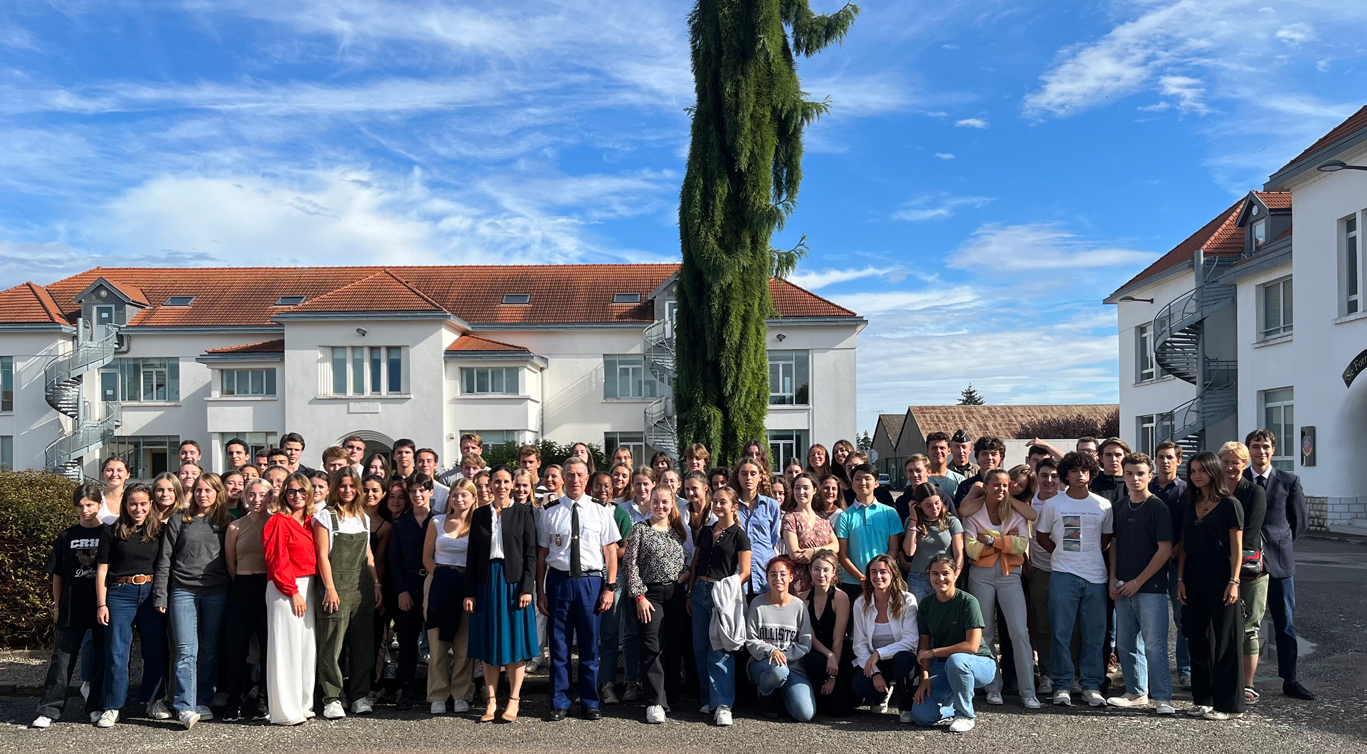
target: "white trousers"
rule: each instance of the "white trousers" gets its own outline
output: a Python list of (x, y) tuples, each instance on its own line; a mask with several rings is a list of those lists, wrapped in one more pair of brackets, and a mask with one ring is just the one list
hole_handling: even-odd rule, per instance
[(307, 609), (303, 618), (294, 615), (291, 597), (281, 594), (273, 582), (268, 582), (266, 593), (268, 632), (267, 682), (270, 719), (271, 724), (291, 725), (303, 722), (312, 714), (317, 654), (315, 634), (316, 604), (317, 596), (314, 592), (314, 576), (297, 578), (296, 582), (299, 593), (306, 597)]

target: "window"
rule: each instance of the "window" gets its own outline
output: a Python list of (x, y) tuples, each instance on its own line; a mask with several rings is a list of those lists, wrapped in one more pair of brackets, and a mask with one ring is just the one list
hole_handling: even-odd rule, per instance
[(324, 351), (331, 380), (324, 379), (323, 385), (331, 385), (330, 395), (337, 396), (392, 395), (403, 394), (403, 366), (404, 348), (397, 346), (378, 346), (368, 347), (357, 346), (353, 347), (332, 347)]
[(276, 371), (273, 367), (268, 369), (240, 369), (236, 370), (226, 369), (222, 370), (221, 383), (221, 396), (276, 396)]
[(1259, 248), (1266, 242), (1267, 224), (1267, 220), (1261, 220), (1252, 224), (1252, 231), (1253, 247), (1255, 250)]
[(179, 388), (179, 359), (169, 358), (121, 358), (115, 360), (101, 374), (101, 391), (103, 400), (126, 402), (176, 402), (180, 401)]
[(653, 399), (665, 395), (667, 390), (645, 367), (643, 355), (604, 355), (604, 398), (610, 400)]
[(278, 446), (278, 435), (274, 432), (240, 432), (236, 433), (223, 433), (224, 455), (226, 459), (226, 444), (229, 440), (240, 439), (248, 445), (249, 463), (255, 463), (255, 454), (270, 448)]
[(1292, 333), (1293, 321), (1293, 304), (1292, 277), (1287, 277), (1261, 286), (1260, 291), (1262, 299), (1262, 320), (1261, 337), (1265, 339), (1278, 337)]
[(495, 368), (461, 368), (463, 390), (465, 394), (496, 394), (519, 395), (519, 377), (521, 369), (517, 367)]
[(303, 295), (281, 295), (273, 305), (279, 307), (284, 307), (295, 306), (303, 303), (306, 297)]
[(1136, 326), (1136, 352), (1137, 382), (1151, 381), (1160, 376), (1161, 372), (1154, 355), (1154, 332), (1152, 323)]
[(1344, 254), (1345, 308), (1344, 314), (1353, 314), (1361, 311), (1359, 240), (1358, 221), (1356, 216), (1351, 216), (1344, 221), (1345, 229)]
[(0, 436), (0, 470), (10, 471), (13, 470), (13, 436)]
[(171, 470), (170, 461), (177, 457), (180, 441), (180, 436), (124, 436), (115, 438), (100, 458), (115, 456), (123, 459), (129, 471), (131, 479), (149, 480), (160, 473)]
[(768, 351), (768, 358), (770, 381), (770, 405), (806, 405), (809, 401), (809, 355), (807, 351)]
[(625, 447), (631, 451), (634, 462), (640, 464), (645, 463), (647, 458), (643, 432), (607, 432), (604, 436), (604, 454), (609, 460), (616, 448)]
[(1263, 428), (1270, 430), (1276, 436), (1276, 448), (1272, 466), (1290, 472), (1294, 467), (1294, 458), (1299, 444), (1295, 432), (1294, 407), (1294, 388), (1287, 388), (1264, 391), (1262, 395), (1263, 411)]
[(781, 472), (788, 459), (795, 458), (805, 461), (808, 443), (808, 432), (804, 430), (785, 430), (781, 431), (769, 431), (767, 435), (770, 457), (777, 471)]
[(110, 325), (114, 324), (115, 316), (115, 308), (112, 306), (98, 306), (94, 307), (95, 313), (95, 324), (100, 325)]
[(612, 304), (636, 304), (641, 302), (641, 293), (614, 293)]
[(519, 443), (518, 432), (513, 430), (475, 430), (474, 432), (480, 435), (482, 442), (482, 455), (487, 461), (490, 453), (494, 448), (511, 443)]
[(528, 305), (530, 302), (530, 294), (524, 293), (511, 293), (509, 294), (504, 294), (502, 298), (501, 303), (505, 305)]
[(1153, 456), (1157, 442), (1156, 437), (1155, 415), (1142, 415), (1136, 417), (1136, 447), (1138, 452)]
[(0, 412), (13, 412), (13, 357), (0, 357)]
[(186, 307), (190, 306), (195, 297), (193, 296), (188, 296), (183, 295), (179, 296), (172, 296), (167, 298), (164, 304), (167, 307)]

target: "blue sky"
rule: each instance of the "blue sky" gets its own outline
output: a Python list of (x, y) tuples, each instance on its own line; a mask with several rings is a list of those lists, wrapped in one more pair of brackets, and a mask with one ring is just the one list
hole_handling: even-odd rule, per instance
[[(660, 261), (677, 259), (677, 194), (685, 163), (691, 87), (685, 21), (690, 3), (673, 0), (447, 3), (208, 0), (142, 2), (0, 2), (0, 284), (51, 280), (99, 264), (318, 264)], [(1364, 3), (1339, 1), (1141, 0), (1076, 3), (867, 1), (846, 42), (802, 63), (804, 85), (814, 98), (830, 97), (832, 113), (809, 131), (799, 207), (775, 245), (790, 245), (805, 233), (812, 249), (795, 280), (869, 318), (860, 340), (859, 426), (871, 430), (878, 412), (901, 412), (907, 404), (952, 402), (969, 381), (996, 403), (1114, 401), (1117, 392), (1114, 314), (1100, 299), (1364, 103)]]

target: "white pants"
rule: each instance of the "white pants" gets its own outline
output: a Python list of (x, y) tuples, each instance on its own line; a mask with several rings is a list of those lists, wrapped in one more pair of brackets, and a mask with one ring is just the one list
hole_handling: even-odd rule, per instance
[(316, 599), (314, 592), (314, 577), (299, 577), (296, 582), (299, 593), (305, 596), (307, 607), (305, 615), (301, 618), (294, 615), (291, 597), (281, 594), (273, 582), (268, 582), (266, 593), (268, 633), (267, 680), (270, 723), (289, 725), (304, 722), (312, 712), (316, 669), (316, 641), (315, 637)]

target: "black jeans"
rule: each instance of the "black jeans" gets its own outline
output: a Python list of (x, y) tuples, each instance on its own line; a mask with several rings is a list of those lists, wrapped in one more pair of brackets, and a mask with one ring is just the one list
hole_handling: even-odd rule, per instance
[(684, 642), (683, 626), (691, 621), (684, 603), (685, 590), (675, 583), (648, 584), (645, 596), (654, 609), (648, 622), (642, 623), (637, 618), (635, 599), (621, 609), (632, 611), (632, 619), (637, 621), (641, 646), (640, 675), (646, 682), (643, 687), (644, 703), (648, 706), (658, 705), (668, 707), (670, 698), (681, 700), (682, 650)]
[(1188, 640), (1192, 665), (1192, 692), (1195, 705), (1210, 705), (1217, 711), (1232, 713), (1244, 711), (1243, 620), (1243, 603), (1237, 600), (1233, 605), (1224, 605), (1225, 582), (1203, 584), (1199, 582), (1186, 581), (1186, 603), (1183, 609), (1183, 631)]
[[(909, 651), (901, 651), (889, 658), (881, 659), (876, 666), (887, 685), (893, 689), (894, 699), (900, 710), (911, 710), (913, 698), (910, 687), (910, 678), (917, 665), (916, 653)], [(852, 692), (855, 697), (870, 703), (881, 701), (881, 695), (876, 690), (872, 680), (866, 676), (862, 667), (855, 669), (852, 680)]]
[(104, 678), (104, 641), (102, 629), (98, 625), (92, 628), (82, 626), (57, 628), (52, 655), (49, 665), (42, 698), (38, 708), (38, 714), (56, 720), (61, 719), (72, 675), (80, 663), (80, 651), (87, 631), (93, 631), (90, 647), (93, 671), (90, 681), (90, 692), (85, 704), (86, 714), (101, 710), (100, 701)]
[(425, 698), (426, 690), (416, 686), (415, 680), (419, 653), (419, 638), (424, 632), (424, 593), (422, 581), (418, 580), (416, 584), (408, 582), (406, 589), (412, 600), (412, 609), (406, 612), (397, 608), (397, 598), (393, 615), (395, 633), (399, 643), (399, 657), (394, 689), (417, 694)]
[(264, 574), (242, 574), (233, 580), (229, 590), (226, 641), (224, 654), (224, 690), (226, 697), (226, 710), (230, 713), (240, 711), (243, 697), (248, 687), (247, 679), (251, 676), (248, 661), (251, 638), (256, 636), (263, 670), (261, 687), (263, 700), (265, 687), (264, 659), (267, 655), (268, 645), (266, 609), (266, 588), (268, 577)]

